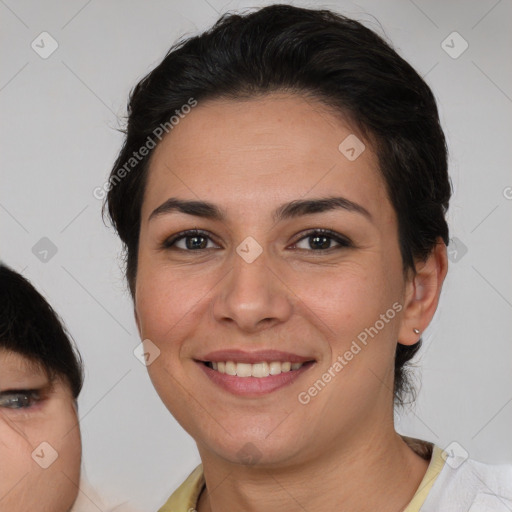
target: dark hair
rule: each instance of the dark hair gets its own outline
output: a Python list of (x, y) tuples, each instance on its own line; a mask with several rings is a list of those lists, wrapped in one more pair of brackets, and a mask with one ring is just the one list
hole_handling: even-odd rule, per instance
[(0, 349), (5, 349), (19, 354), (42, 367), (52, 379), (56, 376), (65, 378), (68, 382), (74, 398), (78, 398), (83, 382), (83, 373), (80, 355), (74, 348), (66, 331), (58, 316), (46, 300), (24, 277), (0, 263)]
[[(192, 99), (197, 102), (219, 98), (240, 100), (276, 91), (302, 94), (316, 99), (353, 122), (376, 151), (389, 196), (398, 218), (398, 233), (404, 271), (415, 270), (415, 260), (426, 260), (440, 237), (447, 246), (449, 241), (448, 227), (445, 218), (451, 192), (447, 169), (447, 150), (434, 96), (424, 80), (378, 35), (358, 22), (330, 11), (300, 8), (288, 5), (272, 5), (244, 15), (224, 14), (210, 30), (200, 35), (179, 41), (171, 48), (161, 63), (137, 84), (130, 95), (125, 141), (110, 174), (107, 198), (108, 213), (123, 243), (126, 254), (126, 273), (132, 296), (137, 272), (137, 256), (141, 210), (151, 151), (144, 157), (133, 159), (134, 153), (154, 139), (159, 127), (168, 126), (170, 117)], [(409, 389), (404, 366), (418, 351), (421, 341), (411, 346), (397, 345), (395, 368), (395, 397), (399, 403)]]

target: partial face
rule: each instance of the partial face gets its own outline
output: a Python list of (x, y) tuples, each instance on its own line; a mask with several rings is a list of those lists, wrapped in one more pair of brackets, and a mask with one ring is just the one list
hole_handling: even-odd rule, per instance
[(68, 512), (77, 497), (80, 470), (81, 446), (77, 415), (69, 386), (60, 380), (50, 383), (45, 372), (20, 355), (0, 349), (0, 510), (19, 512), (34, 510), (45, 512)]
[(405, 291), (395, 214), (387, 195), (374, 152), (368, 143), (361, 155), (354, 128), (313, 101), (278, 94), (244, 102), (214, 100), (195, 107), (157, 147), (152, 159), (142, 212), (135, 308), (142, 339), (149, 339), (148, 352), (160, 354), (149, 367), (149, 374), (164, 403), (186, 430), (195, 438), (201, 451), (235, 462), (248, 460), (277, 464), (303, 461), (342, 443), (365, 437), (386, 420), (392, 421), (392, 398), (394, 357)]

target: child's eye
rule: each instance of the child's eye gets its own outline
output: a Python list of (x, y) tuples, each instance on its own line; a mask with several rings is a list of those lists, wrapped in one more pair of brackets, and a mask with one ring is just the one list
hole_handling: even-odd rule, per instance
[(167, 249), (171, 248), (175, 248), (186, 251), (201, 250), (216, 248), (219, 249), (218, 245), (214, 243), (210, 236), (205, 232), (197, 230), (189, 230), (177, 234), (168, 239), (163, 243), (163, 247)]
[(21, 409), (28, 408), (34, 405), (41, 400), (40, 392), (36, 390), (21, 390), (19, 391), (8, 391), (0, 392), (0, 408), (17, 409)]
[[(329, 230), (317, 229), (310, 232), (293, 244), (293, 248), (297, 248), (303, 250), (324, 251), (330, 249), (349, 247), (353, 245), (347, 238)], [(334, 242), (337, 245), (333, 245)]]

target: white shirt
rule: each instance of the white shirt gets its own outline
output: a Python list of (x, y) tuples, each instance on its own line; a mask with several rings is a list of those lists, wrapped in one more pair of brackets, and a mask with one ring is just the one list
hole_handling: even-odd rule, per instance
[(490, 465), (478, 462), (458, 456), (447, 457), (444, 465), (420, 510), (422, 512), (512, 512), (512, 465)]

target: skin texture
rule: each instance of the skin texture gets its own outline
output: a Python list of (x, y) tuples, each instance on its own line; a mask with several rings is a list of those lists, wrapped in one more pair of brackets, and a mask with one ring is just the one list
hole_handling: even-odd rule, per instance
[[(143, 204), (135, 297), (135, 313), (141, 337), (152, 341), (161, 353), (148, 368), (153, 384), (168, 409), (197, 442), (203, 464), (208, 491), (199, 499), (198, 512), (235, 510), (262, 511), (284, 506), (289, 511), (309, 510), (400, 511), (412, 497), (426, 470), (427, 462), (417, 456), (393, 430), (393, 372), (396, 343), (411, 344), (419, 339), (413, 328), (424, 331), (435, 311), (447, 267), (446, 248), (441, 240), (427, 262), (418, 263), (417, 276), (404, 276), (398, 242), (397, 219), (387, 195), (370, 142), (357, 160), (349, 161), (337, 148), (350, 133), (361, 137), (347, 120), (333, 114), (313, 100), (280, 92), (246, 101), (216, 100), (198, 104), (154, 150)], [(234, 348), (248, 351), (275, 349), (306, 356), (317, 362), (293, 384), (258, 398), (237, 397), (212, 384), (194, 360), (211, 351)], [(322, 376), (365, 328), (372, 326), (396, 302), (403, 307), (307, 406), (296, 398)], [(322, 199), (339, 195), (365, 208), (372, 217), (339, 209), (274, 222), (272, 212), (285, 203), (301, 199)], [(169, 197), (213, 202), (226, 216), (220, 221), (174, 212), (148, 217)], [(209, 232), (211, 240), (203, 251), (186, 250), (184, 240), (166, 249), (161, 244), (175, 233), (195, 228)], [(351, 240), (352, 246), (342, 247), (333, 240), (330, 249), (312, 251), (307, 229), (327, 228)], [(255, 239), (264, 251), (254, 262), (246, 263), (235, 250), (248, 235)], [(253, 450), (253, 465), (243, 464), (243, 452)]]
[[(34, 510), (45, 512), (66, 512), (70, 510), (77, 496), (80, 471), (81, 443), (75, 404), (69, 386), (59, 378), (51, 382), (44, 371), (20, 355), (0, 349), (0, 511), (19, 512)], [(29, 407), (15, 408), (6, 405), (7, 390), (39, 390), (40, 401), (36, 398), (28, 402)], [(45, 469), (39, 464), (46, 465), (51, 461), (53, 450), (59, 455), (54, 462)], [(40, 446), (44, 441), (53, 447)]]

